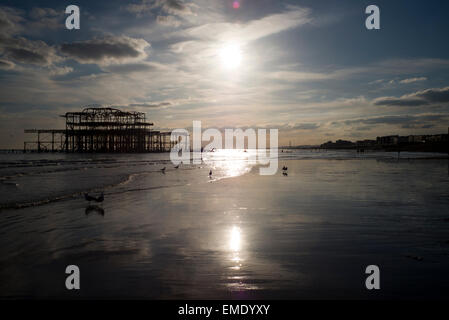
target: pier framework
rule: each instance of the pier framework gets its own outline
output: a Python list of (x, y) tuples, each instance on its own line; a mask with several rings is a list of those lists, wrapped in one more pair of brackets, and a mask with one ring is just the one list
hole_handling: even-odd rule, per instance
[(25, 130), (25, 133), (34, 134), (34, 139), (24, 142), (24, 152), (30, 151), (45, 152), (61, 152), (82, 153), (87, 152), (122, 153), (145, 152), (162, 152), (169, 151), (173, 146), (175, 142), (170, 141), (171, 132), (163, 132), (152, 129), (153, 123), (147, 122), (145, 113), (132, 111), (124, 111), (114, 108), (92, 107), (88, 107), (79, 112), (68, 112), (60, 117), (65, 118), (65, 129), (31, 129)]

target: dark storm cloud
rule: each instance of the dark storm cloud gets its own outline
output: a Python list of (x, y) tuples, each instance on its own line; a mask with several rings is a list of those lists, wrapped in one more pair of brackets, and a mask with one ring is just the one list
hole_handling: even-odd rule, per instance
[(408, 106), (412, 107), (417, 106), (422, 106), (434, 103), (444, 103), (449, 102), (449, 86), (444, 88), (434, 88), (428, 89), (421, 91), (416, 92), (412, 94), (406, 95), (399, 98), (391, 97), (383, 97), (375, 99), (374, 102), (375, 105), (384, 106)]
[(61, 52), (68, 57), (76, 60), (81, 63), (96, 63), (101, 64), (118, 63), (122, 63), (130, 59), (140, 59), (146, 57), (145, 48), (151, 46), (148, 42), (142, 39), (137, 39), (124, 36), (119, 37), (110, 37), (102, 39), (95, 39), (82, 42), (66, 43), (61, 45), (60, 48)]

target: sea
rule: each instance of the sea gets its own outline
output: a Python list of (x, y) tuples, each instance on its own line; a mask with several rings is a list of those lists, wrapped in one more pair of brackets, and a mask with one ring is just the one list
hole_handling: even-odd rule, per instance
[[(251, 150), (221, 150), (205, 153), (200, 163), (181, 163), (178, 167), (170, 161), (170, 153), (128, 154), (0, 153), (0, 299), (41, 298), (83, 299), (96, 298), (132, 299), (430, 299), (449, 297), (449, 164), (447, 154), (400, 152), (357, 152), (353, 150), (300, 150), (286, 149), (278, 152), (277, 171), (274, 175), (261, 175), (256, 152)], [(76, 265), (80, 271), (80, 290), (68, 290), (66, 267)], [(367, 266), (377, 266), (380, 272), (380, 288), (369, 290), (366, 285)], [(86, 200), (86, 194), (96, 199), (103, 194), (105, 201)]]

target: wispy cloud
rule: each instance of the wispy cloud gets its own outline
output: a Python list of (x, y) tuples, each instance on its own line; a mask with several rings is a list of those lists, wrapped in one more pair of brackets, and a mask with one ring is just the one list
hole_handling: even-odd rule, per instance
[(427, 105), (435, 103), (449, 103), (449, 87), (445, 87), (443, 88), (433, 88), (415, 92), (415, 93), (404, 95), (398, 98), (396, 97), (381, 97), (374, 100), (374, 104), (380, 106), (408, 106), (412, 107), (421, 106)]
[(413, 77), (415, 78), (411, 78), (400, 80), (399, 83), (403, 84), (407, 84), (421, 81), (425, 81), (428, 79), (425, 77)]
[(192, 8), (193, 4), (191, 3), (187, 3), (181, 0), (142, 0), (138, 3), (135, 3), (127, 5), (126, 8), (128, 11), (140, 15), (147, 13), (153, 10), (158, 10), (162, 12), (167, 14), (180, 15), (192, 14), (191, 6)]

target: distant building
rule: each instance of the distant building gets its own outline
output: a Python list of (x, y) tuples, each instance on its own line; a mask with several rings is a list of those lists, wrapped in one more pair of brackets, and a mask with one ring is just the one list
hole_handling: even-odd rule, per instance
[(340, 139), (335, 142), (329, 141), (328, 142), (321, 145), (320, 147), (324, 149), (350, 149), (355, 147), (356, 145), (356, 144), (350, 141), (342, 140)]
[(329, 141), (319, 146), (324, 149), (351, 149), (355, 148), (359, 151), (363, 151), (366, 149), (374, 149), (397, 150), (397, 149), (419, 151), (429, 151), (444, 152), (448, 149), (449, 135), (447, 134), (437, 134), (435, 135), (415, 135), (403, 136), (395, 135), (383, 136), (377, 137), (375, 141), (369, 139), (356, 141), (355, 143), (343, 140), (338, 140), (335, 142)]
[(446, 134), (437, 134), (439, 135), (435, 135), (427, 136), (426, 141), (433, 142), (447, 142), (448, 140), (448, 135)]
[(377, 137), (376, 140), (377, 144), (380, 145), (397, 145), (399, 141), (399, 136), (397, 135), (390, 135), (392, 136), (387, 136)]
[(356, 142), (356, 145), (358, 148), (363, 147), (372, 147), (376, 145), (377, 143), (377, 141), (375, 140), (371, 140), (367, 139), (365, 140), (361, 140)]

